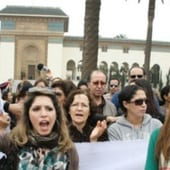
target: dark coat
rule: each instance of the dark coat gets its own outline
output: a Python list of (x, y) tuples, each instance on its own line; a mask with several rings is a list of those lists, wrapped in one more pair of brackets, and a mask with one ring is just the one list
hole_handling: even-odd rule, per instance
[[(75, 142), (90, 142), (90, 135), (93, 129), (94, 128), (87, 123), (83, 129), (83, 133), (82, 133), (72, 124), (69, 125), (69, 129), (70, 135), (74, 143)], [(98, 139), (98, 141), (108, 141), (108, 137), (107, 132), (106, 130)]]
[(18, 165), (19, 159), (17, 155), (17, 149), (14, 144), (10, 141), (7, 135), (1, 135), (0, 138), (0, 152), (4, 153), (7, 156), (2, 157), (0, 160), (0, 169), (3, 170), (16, 170), (18, 169)]

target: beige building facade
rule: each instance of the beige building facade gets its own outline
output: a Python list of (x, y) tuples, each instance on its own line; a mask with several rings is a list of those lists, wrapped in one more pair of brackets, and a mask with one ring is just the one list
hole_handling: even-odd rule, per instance
[[(61, 9), (57, 8), (29, 7), (8, 6), (0, 11), (1, 28), (0, 35), (0, 82), (6, 81), (9, 77), (15, 80), (27, 79), (34, 80), (41, 76), (41, 72), (37, 69), (37, 65), (41, 63), (50, 68), (54, 76), (72, 80), (76, 82), (81, 79), (83, 37), (64, 36), (64, 35), (68, 30), (69, 18)], [(98, 67), (104, 71), (110, 77), (116, 74), (118, 76), (127, 75), (127, 72), (130, 67), (135, 64), (143, 66), (144, 62), (144, 58), (145, 40), (140, 40), (122, 39), (104, 38), (100, 37), (99, 41), (98, 58)], [(167, 81), (167, 75), (169, 74), (170, 50), (170, 42), (153, 42), (152, 49), (150, 66), (153, 80), (161, 81), (165, 84)]]

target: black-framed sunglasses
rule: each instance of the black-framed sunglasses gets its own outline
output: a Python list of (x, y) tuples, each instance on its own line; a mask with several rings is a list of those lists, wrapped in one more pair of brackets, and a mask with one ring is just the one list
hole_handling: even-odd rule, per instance
[(112, 84), (110, 84), (110, 86), (111, 88), (116, 87), (118, 87), (118, 85)]
[(92, 84), (96, 86), (100, 84), (101, 85), (103, 86), (106, 85), (106, 82), (102, 81), (95, 81), (91, 83), (94, 83)]
[(139, 78), (139, 79), (144, 77), (142, 76), (144, 75), (133, 75), (129, 76), (133, 79), (135, 78)]
[(142, 105), (143, 103), (147, 104), (148, 102), (148, 100), (146, 99), (137, 99), (133, 101), (129, 101), (129, 103), (134, 103), (136, 105)]

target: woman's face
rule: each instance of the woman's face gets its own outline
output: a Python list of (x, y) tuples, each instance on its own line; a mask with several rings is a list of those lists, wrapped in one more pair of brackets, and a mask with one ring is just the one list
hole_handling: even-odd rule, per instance
[(71, 105), (70, 106), (69, 113), (71, 117), (72, 121), (73, 124), (78, 125), (85, 125), (90, 113), (89, 114), (90, 110), (89, 105), (89, 100), (87, 96), (83, 94), (78, 94), (74, 96), (74, 99)]
[(7, 100), (8, 102), (12, 102), (13, 97), (12, 92), (8, 92)]
[[(129, 102), (125, 101), (123, 103), (127, 110), (127, 116), (133, 116), (137, 118), (138, 117), (143, 117), (146, 112), (147, 106), (146, 102), (145, 102), (147, 98), (145, 92), (142, 90), (138, 90), (131, 100)], [(141, 103), (140, 101), (141, 99)]]
[(2, 129), (6, 130), (5, 129), (9, 126), (11, 118), (10, 120), (10, 118), (8, 114), (9, 113), (4, 112), (2, 113), (1, 111), (0, 116), (0, 129), (4, 130)]
[(59, 103), (62, 105), (64, 104), (65, 100), (65, 96), (63, 91), (58, 87), (55, 88), (55, 93)]
[(52, 100), (49, 97), (45, 96), (37, 96), (31, 106), (29, 110), (29, 116), (31, 123), (33, 127), (33, 130), (40, 135), (43, 136), (49, 135), (51, 133), (56, 120), (56, 111), (53, 104)]

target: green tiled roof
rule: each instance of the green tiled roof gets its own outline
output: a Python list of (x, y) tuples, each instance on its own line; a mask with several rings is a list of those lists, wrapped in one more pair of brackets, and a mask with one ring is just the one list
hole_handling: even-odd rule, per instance
[(38, 16), (36, 15), (41, 16), (39, 15), (44, 16), (55, 16), (68, 17), (61, 9), (56, 7), (57, 8), (51, 7), (43, 7), (27, 6), (7, 6), (1, 10), (0, 11), (0, 15), (25, 15), (30, 16), (28, 15), (34, 16), (32, 15)]

